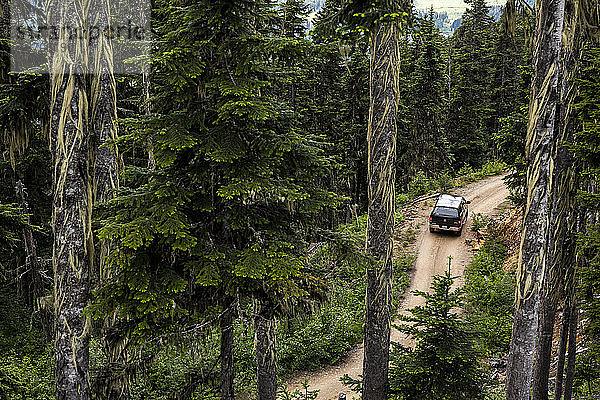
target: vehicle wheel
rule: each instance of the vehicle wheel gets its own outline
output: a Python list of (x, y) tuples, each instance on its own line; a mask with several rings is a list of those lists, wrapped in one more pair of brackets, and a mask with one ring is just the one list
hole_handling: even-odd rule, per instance
[(430, 233), (434, 233), (436, 231), (431, 227), (429, 227), (429, 229)]
[(456, 232), (456, 234), (457, 236), (461, 236), (462, 232), (462, 227), (460, 230)]

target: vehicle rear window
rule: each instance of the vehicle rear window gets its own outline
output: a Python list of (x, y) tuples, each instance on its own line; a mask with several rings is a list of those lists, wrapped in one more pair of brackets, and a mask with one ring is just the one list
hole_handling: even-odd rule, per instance
[(458, 216), (458, 210), (454, 208), (444, 207), (435, 207), (433, 211), (433, 215), (441, 217), (457, 218)]

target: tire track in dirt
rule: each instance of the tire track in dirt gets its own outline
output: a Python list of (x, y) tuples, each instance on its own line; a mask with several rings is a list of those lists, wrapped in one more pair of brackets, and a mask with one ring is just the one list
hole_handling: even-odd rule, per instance
[[(452, 191), (451, 193), (463, 196), (471, 201), (468, 220), (464, 227), (461, 237), (443, 233), (429, 233), (428, 228), (428, 216), (434, 201), (433, 200), (422, 203), (419, 210), (419, 216), (413, 223), (418, 225), (419, 231), (414, 247), (417, 257), (412, 274), (410, 286), (403, 300), (399, 312), (404, 313), (407, 309), (423, 304), (424, 299), (409, 294), (415, 290), (428, 292), (434, 275), (444, 273), (448, 266), (448, 256), (452, 256), (451, 275), (460, 277), (456, 280), (457, 285), (463, 285), (462, 273), (472, 258), (471, 248), (466, 244), (466, 240), (474, 237), (472, 230), (472, 218), (475, 213), (491, 216), (496, 208), (505, 200), (509, 193), (502, 180), (503, 176), (495, 176)], [(338, 381), (345, 373), (355, 378), (362, 374), (363, 352), (362, 344), (353, 349), (349, 353), (341, 362), (318, 371), (302, 373), (288, 382), (288, 390), (293, 391), (302, 387), (302, 382), (308, 380), (310, 386), (308, 390), (319, 390), (319, 399), (337, 399), (339, 392), (347, 393), (348, 398), (352, 398), (352, 392)], [(406, 345), (411, 343), (400, 331), (392, 329), (391, 340)]]

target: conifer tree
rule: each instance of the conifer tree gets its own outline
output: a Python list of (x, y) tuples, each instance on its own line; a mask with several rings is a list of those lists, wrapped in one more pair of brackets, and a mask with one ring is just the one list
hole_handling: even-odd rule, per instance
[(480, 166), (491, 153), (491, 142), (494, 124), (494, 112), (491, 101), (493, 26), (493, 21), (489, 14), (489, 8), (484, 0), (469, 0), (467, 9), (463, 16), (462, 24), (456, 31), (451, 39), (452, 61), (450, 100), (447, 123), (448, 135), (451, 146), (451, 150), (457, 167), (464, 165)]
[(478, 364), (478, 355), (474, 346), (476, 334), (469, 329), (466, 323), (455, 310), (462, 305), (462, 289), (451, 290), (455, 279), (447, 272), (443, 275), (434, 276), (434, 281), (431, 286), (432, 293), (417, 292), (413, 295), (424, 297), (425, 305), (410, 309), (411, 316), (401, 316), (401, 320), (407, 323), (399, 326), (400, 331), (415, 339), (415, 348), (407, 348), (395, 343), (392, 353), (390, 377), (391, 393), (400, 395), (400, 398), (421, 399), (477, 399), (483, 397), (483, 381)]
[(402, 65), (406, 65), (401, 72), (401, 86), (399, 119), (398, 167), (405, 173), (398, 177), (398, 181), (405, 184), (421, 170), (429, 177), (448, 167), (450, 159), (449, 148), (444, 127), (444, 113), (446, 109), (447, 96), (445, 71), (447, 62), (446, 57), (445, 41), (435, 26), (433, 8), (426, 17), (418, 21), (418, 31), (413, 34), (410, 44), (406, 43)]
[[(289, 92), (281, 82), (291, 82), (293, 73), (285, 69), (287, 60), (303, 44), (296, 38), (283, 38), (274, 34), (273, 4), (269, 2), (232, 1), (175, 2), (165, 0), (158, 3), (156, 31), (159, 38), (151, 74), (153, 114), (125, 121), (126, 131), (119, 141), (134, 140), (144, 141), (153, 134), (155, 169), (146, 165), (129, 168), (120, 195), (111, 202), (111, 210), (100, 231), (101, 239), (114, 239), (116, 246), (110, 260), (118, 272), (113, 282), (102, 288), (93, 310), (97, 316), (118, 308), (128, 315), (133, 337), (138, 340), (158, 332), (205, 320), (221, 323), (222, 336), (222, 395), (231, 396), (233, 338), (230, 332), (229, 314), (239, 298), (253, 298), (259, 306), (255, 322), (257, 338), (256, 356), (261, 398), (273, 398), (275, 381), (274, 334), (275, 315), (281, 315), (283, 306), (304, 292), (298, 284), (304, 274), (302, 252), (305, 238), (319, 223), (319, 211), (338, 204), (338, 198), (321, 184), (331, 168), (330, 160), (324, 157), (320, 138), (300, 131)], [(220, 301), (216, 319), (212, 303), (217, 296), (231, 300), (230, 304)]]
[(55, 340), (56, 374), (56, 399), (90, 399), (89, 355), (90, 322), (84, 311), (90, 297), (90, 267), (93, 244), (91, 226), (91, 207), (90, 182), (88, 158), (88, 96), (84, 75), (86, 71), (83, 57), (87, 50), (85, 40), (69, 39), (67, 26), (83, 29), (84, 11), (81, 4), (73, 2), (51, 1), (48, 5), (48, 25), (60, 27), (59, 40), (49, 47), (49, 57), (52, 95), (51, 106), (50, 141), (54, 159), (53, 176), (53, 208), (52, 225), (54, 233), (53, 258), (54, 272), (54, 299), (56, 334)]

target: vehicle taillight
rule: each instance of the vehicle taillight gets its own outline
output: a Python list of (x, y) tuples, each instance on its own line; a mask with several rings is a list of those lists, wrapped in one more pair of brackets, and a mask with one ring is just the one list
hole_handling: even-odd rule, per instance
[(432, 216), (430, 216), (429, 222), (432, 222)]
[(461, 220), (458, 220), (458, 226), (462, 225), (461, 224)]

